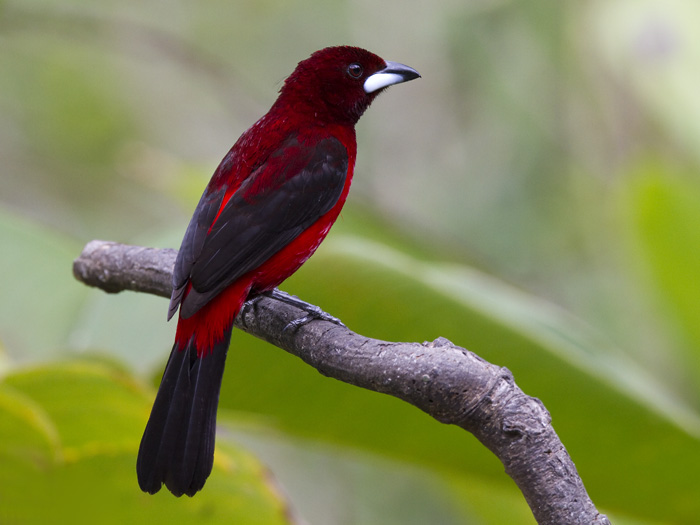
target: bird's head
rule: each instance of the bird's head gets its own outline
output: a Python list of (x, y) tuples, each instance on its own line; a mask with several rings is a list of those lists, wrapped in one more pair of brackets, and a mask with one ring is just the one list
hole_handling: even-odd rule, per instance
[(421, 76), (414, 69), (399, 63), (386, 61), (373, 53), (357, 47), (341, 46), (326, 48), (316, 52), (304, 61), (300, 62), (295, 70), (286, 80), (280, 92), (278, 103), (298, 113), (303, 113), (317, 121), (325, 121), (332, 123), (355, 124), (377, 95), (389, 86), (412, 80)]

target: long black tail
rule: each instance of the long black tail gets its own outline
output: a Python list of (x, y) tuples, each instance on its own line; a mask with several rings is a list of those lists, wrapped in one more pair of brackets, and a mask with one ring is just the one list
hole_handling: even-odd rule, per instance
[(199, 358), (192, 339), (182, 351), (175, 345), (166, 366), (158, 393), (140, 445), (137, 462), (138, 483), (143, 491), (153, 494), (159, 491), (163, 483), (176, 496), (187, 495), (192, 496), (202, 488), (211, 472), (213, 464), (217, 409), (226, 356), (231, 336), (231, 328), (206, 356)]

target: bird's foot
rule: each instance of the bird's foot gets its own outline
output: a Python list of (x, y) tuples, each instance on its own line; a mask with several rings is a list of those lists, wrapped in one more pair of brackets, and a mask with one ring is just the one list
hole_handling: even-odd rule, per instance
[(264, 296), (263, 294), (259, 294), (253, 296), (249, 298), (244, 302), (242, 307), (241, 310), (248, 308), (254, 308), (255, 304), (261, 300)]
[(287, 324), (283, 331), (295, 330), (313, 320), (321, 320), (331, 322), (345, 328), (345, 325), (337, 318), (327, 313), (317, 306), (302, 300), (276, 288), (266, 293), (267, 296), (296, 307), (305, 311), (306, 315)]

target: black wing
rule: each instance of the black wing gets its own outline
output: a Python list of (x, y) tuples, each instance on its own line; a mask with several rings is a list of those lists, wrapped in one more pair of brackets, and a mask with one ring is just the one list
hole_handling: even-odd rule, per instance
[[(345, 184), (348, 166), (348, 157), (346, 147), (336, 138), (322, 139), (313, 149), (301, 148), (294, 137), (289, 140), (247, 179), (228, 201), (212, 227), (225, 193), (225, 188), (203, 195), (187, 230), (175, 264), (173, 280), (174, 287), (169, 313), (171, 317), (180, 305), (182, 318), (190, 317), (214, 297), (241, 276), (258, 267), (296, 238), (337, 203)], [(270, 162), (270, 158), (280, 160), (289, 148), (295, 148), (295, 156), (286, 163)], [(193, 286), (183, 301), (183, 295), (189, 281)]]

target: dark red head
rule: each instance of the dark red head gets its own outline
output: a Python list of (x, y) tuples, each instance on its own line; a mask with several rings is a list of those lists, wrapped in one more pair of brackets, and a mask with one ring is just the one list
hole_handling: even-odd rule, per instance
[(361, 48), (346, 46), (326, 48), (316, 52), (307, 59), (299, 63), (296, 69), (286, 80), (276, 104), (282, 106), (288, 111), (304, 114), (315, 121), (348, 124), (354, 125), (377, 95), (388, 86), (414, 79), (420, 76), (415, 70), (405, 65), (386, 61), (374, 54)]

